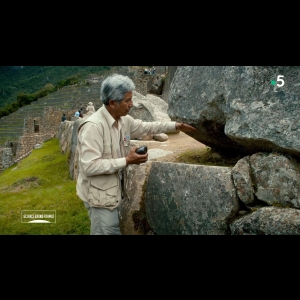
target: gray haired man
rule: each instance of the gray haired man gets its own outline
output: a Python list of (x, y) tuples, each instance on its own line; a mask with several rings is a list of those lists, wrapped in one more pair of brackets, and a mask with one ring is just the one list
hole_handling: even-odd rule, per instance
[(146, 135), (170, 132), (177, 130), (186, 131), (196, 131), (197, 129), (185, 123), (169, 122), (143, 122), (142, 120), (132, 118), (128, 113), (133, 106), (132, 97), (135, 86), (132, 80), (127, 76), (114, 74), (103, 80), (100, 90), (100, 98), (104, 105), (84, 121), (80, 126), (78, 130), (79, 172), (76, 188), (76, 192), (78, 196), (83, 202), (88, 211), (91, 224), (90, 231), (90, 235), (120, 235), (119, 218), (119, 206), (125, 193), (124, 187), (121, 183), (121, 176), (124, 176), (123, 180), (126, 182), (127, 178), (126, 167), (130, 164), (138, 164), (145, 163), (148, 158), (148, 154), (138, 154), (134, 151), (138, 148), (130, 146), (130, 140), (142, 137)]

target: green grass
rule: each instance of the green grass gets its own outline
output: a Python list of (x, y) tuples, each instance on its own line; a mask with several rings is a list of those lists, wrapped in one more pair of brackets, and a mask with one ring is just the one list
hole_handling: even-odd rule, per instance
[[(76, 194), (76, 182), (69, 176), (69, 168), (67, 155), (61, 153), (58, 139), (55, 138), (44, 143), (42, 148), (33, 150), (31, 154), (19, 163), (12, 166), (0, 174), (0, 235), (89, 235), (90, 223), (87, 212), (82, 202)], [(24, 223), (21, 218), (22, 210), (56, 210), (56, 223)]]

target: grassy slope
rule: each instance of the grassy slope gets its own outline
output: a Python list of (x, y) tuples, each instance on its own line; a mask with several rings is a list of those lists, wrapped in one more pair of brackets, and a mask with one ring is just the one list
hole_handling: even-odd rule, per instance
[[(67, 155), (62, 154), (59, 145), (59, 140), (55, 138), (44, 143), (42, 148), (33, 150), (31, 154), (19, 163), (12, 166), (0, 174), (0, 234), (5, 235), (89, 235), (89, 220), (87, 212), (82, 202), (76, 194), (76, 182), (70, 178), (68, 170)], [(56, 210), (56, 223), (42, 223), (38, 224), (21, 222), (21, 210)]]

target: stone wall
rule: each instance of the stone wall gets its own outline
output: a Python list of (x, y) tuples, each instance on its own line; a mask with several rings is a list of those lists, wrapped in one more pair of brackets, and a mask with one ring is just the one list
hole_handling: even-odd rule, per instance
[[(25, 124), (24, 129), (24, 135), (19, 138), (19, 140), (15, 160), (17, 161), (25, 156), (34, 149), (36, 144), (42, 144), (46, 141), (56, 136), (59, 127), (61, 123), (62, 112), (60, 108), (48, 106), (44, 108), (44, 112), (43, 117), (29, 118), (24, 120)], [(73, 111), (65, 112), (66, 116), (70, 118), (74, 113)]]
[(10, 167), (14, 163), (13, 158), (12, 148), (3, 148), (1, 149), (0, 150), (0, 173), (4, 171), (5, 169)]
[(5, 145), (4, 149), (5, 148), (11, 148), (13, 156), (17, 155), (16, 154), (18, 143), (19, 142), (13, 141), (9, 142), (6, 142)]
[(41, 144), (47, 139), (49, 139), (49, 135), (33, 134), (26, 134), (19, 138), (19, 140), (18, 147), (15, 159), (15, 162), (17, 162), (27, 156), (34, 148), (36, 144)]
[(30, 154), (37, 144), (42, 144), (46, 141), (52, 138), (57, 134), (59, 126), (60, 126), (63, 113), (65, 113), (68, 119), (72, 118), (74, 114), (74, 110), (66, 111), (62, 111), (60, 108), (47, 106), (44, 109), (43, 117), (36, 117), (32, 118), (24, 119), (24, 126), (23, 135), (19, 137), (18, 142), (9, 142), (5, 143), (6, 148), (0, 148), (0, 173), (5, 169), (18, 162)]

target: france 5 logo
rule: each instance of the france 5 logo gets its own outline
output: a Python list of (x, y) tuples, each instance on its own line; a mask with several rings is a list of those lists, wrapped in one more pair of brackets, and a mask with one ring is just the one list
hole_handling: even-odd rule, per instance
[(278, 92), (277, 89), (277, 88), (282, 87), (283, 87), (285, 83), (283, 79), (284, 75), (277, 75), (277, 80), (271, 80), (271, 85), (274, 86), (274, 92)]

